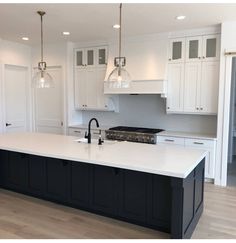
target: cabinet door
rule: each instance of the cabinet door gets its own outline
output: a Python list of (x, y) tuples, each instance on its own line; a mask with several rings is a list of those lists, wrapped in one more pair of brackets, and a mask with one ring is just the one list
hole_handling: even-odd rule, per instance
[(184, 88), (184, 111), (187, 112), (198, 112), (200, 111), (199, 102), (199, 91), (201, 79), (201, 62), (197, 61), (199, 62), (190, 62), (185, 64), (185, 69)]
[(46, 190), (46, 159), (45, 157), (30, 155), (29, 158), (29, 192), (35, 195), (44, 195)]
[(202, 56), (202, 37), (200, 36), (195, 36), (197, 37), (192, 37), (186, 38), (186, 54), (185, 58), (186, 62), (192, 62), (196, 61), (199, 62), (201, 60)]
[(75, 108), (80, 109), (85, 109), (86, 107), (86, 89), (87, 73), (86, 69), (75, 68)]
[(1, 186), (5, 187), (7, 184), (7, 176), (8, 160), (8, 152), (3, 150), (0, 150), (0, 186)]
[(15, 189), (21, 191), (26, 191), (28, 188), (28, 155), (21, 153), (13, 152), (9, 152), (8, 169), (8, 176), (7, 174), (8, 185), (10, 188)]
[[(102, 67), (106, 67), (107, 63), (107, 47), (105, 46), (101, 47), (98, 47), (97, 50), (97, 66)], [(104, 77), (105, 79), (105, 76)]]
[(185, 38), (178, 38), (176, 39), (171, 39), (169, 45), (169, 62), (173, 63), (176, 62), (184, 62), (185, 56), (184, 57), (185, 49)]
[(73, 162), (71, 163), (70, 182), (71, 189), (70, 192), (70, 202), (75, 205), (81, 207), (85, 208), (89, 208), (90, 206), (90, 189), (91, 183), (90, 184), (91, 167), (93, 166), (85, 163)]
[(54, 200), (63, 202), (67, 201), (69, 188), (68, 187), (69, 164), (69, 163), (71, 163), (63, 160), (51, 158), (47, 158), (46, 163), (46, 176), (47, 180), (46, 189), (46, 193), (48, 198)]
[(101, 166), (94, 165), (92, 169), (92, 173), (91, 200), (91, 205), (92, 209), (108, 214), (115, 215), (117, 214), (117, 191), (116, 180), (119, 169), (115, 169), (111, 167)]
[(168, 67), (168, 81), (167, 100), (167, 112), (179, 112), (183, 111), (183, 91), (184, 71), (184, 64), (182, 63), (178, 64), (169, 64)]
[(97, 68), (97, 93), (98, 105), (98, 109), (104, 110), (108, 109), (108, 95), (104, 95), (104, 82), (106, 71), (107, 70), (103, 68), (99, 68), (98, 70)]
[(86, 64), (86, 59), (85, 54), (86, 54), (84, 49), (79, 49), (75, 51), (75, 66), (80, 68), (84, 68)]
[(132, 220), (138, 221), (143, 223), (146, 222), (147, 216), (147, 204), (148, 174), (146, 173), (128, 170), (121, 170), (119, 184), (119, 216)]
[(86, 62), (85, 66), (88, 67), (95, 67), (96, 62), (95, 60), (96, 56), (95, 55), (95, 50), (97, 49), (93, 48), (87, 48), (85, 49), (86, 57)]
[(151, 175), (149, 176), (148, 193), (148, 224), (159, 227), (161, 227), (168, 232), (169, 230), (170, 232), (171, 216), (171, 184), (170, 177), (164, 176), (155, 175)]
[(97, 69), (93, 68), (87, 68), (86, 71), (86, 90), (85, 94), (86, 98), (86, 109), (97, 109), (98, 102), (97, 99), (98, 88), (98, 84), (97, 79), (98, 81), (97, 73)]
[(203, 49), (202, 60), (205, 61), (215, 61), (219, 60), (220, 44), (220, 35), (205, 35), (207, 36), (203, 36)]
[(219, 76), (219, 62), (202, 62), (202, 74), (200, 88), (200, 111), (203, 113), (217, 114), (218, 106), (218, 96)]

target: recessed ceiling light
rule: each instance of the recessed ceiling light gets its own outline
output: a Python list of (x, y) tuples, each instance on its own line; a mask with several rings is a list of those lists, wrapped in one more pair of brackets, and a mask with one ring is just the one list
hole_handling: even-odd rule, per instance
[(66, 31), (65, 32), (64, 30), (63, 35), (70, 35), (70, 32)]
[(30, 39), (27, 37), (22, 37), (22, 40), (28, 41)]
[(119, 29), (120, 27), (120, 25), (118, 24), (116, 24), (114, 25), (113, 26), (114, 29)]
[(187, 17), (183, 15), (179, 15), (181, 16), (177, 16), (176, 19), (179, 20), (183, 20)]

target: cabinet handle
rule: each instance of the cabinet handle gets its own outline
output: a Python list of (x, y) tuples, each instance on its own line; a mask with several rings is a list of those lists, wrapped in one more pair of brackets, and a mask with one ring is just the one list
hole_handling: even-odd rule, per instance
[(68, 164), (68, 162), (67, 161), (63, 161), (62, 164), (63, 166), (67, 166)]
[(117, 175), (119, 174), (119, 169), (118, 168), (114, 168), (114, 174)]
[(165, 139), (165, 141), (170, 142), (174, 142), (174, 140), (170, 139)]
[(167, 107), (167, 109), (170, 109), (170, 107)]
[(93, 132), (92, 134), (96, 135), (100, 135), (100, 132)]
[(200, 108), (200, 110), (203, 110), (203, 108)]
[(198, 59), (201, 59), (201, 57), (198, 57)]
[(79, 131), (75, 130), (74, 133), (81, 133), (81, 131)]
[(194, 142), (194, 144), (199, 145), (204, 145), (204, 143), (200, 142)]
[(170, 61), (171, 61), (171, 58), (167, 59)]
[(11, 126), (13, 124), (8, 123), (4, 124), (7, 126)]
[(205, 59), (205, 56), (201, 57), (204, 59)]
[(196, 110), (199, 110), (198, 106), (197, 108), (196, 106)]

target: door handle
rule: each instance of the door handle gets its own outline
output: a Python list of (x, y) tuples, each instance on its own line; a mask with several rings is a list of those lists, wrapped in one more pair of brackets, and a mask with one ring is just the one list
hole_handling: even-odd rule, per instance
[(9, 126), (11, 126), (13, 124), (7, 123), (6, 122), (6, 127)]

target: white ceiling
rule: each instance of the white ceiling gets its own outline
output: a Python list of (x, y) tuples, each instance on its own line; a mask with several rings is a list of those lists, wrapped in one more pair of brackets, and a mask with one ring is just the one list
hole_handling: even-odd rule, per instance
[[(38, 10), (43, 10), (47, 13), (44, 18), (45, 42), (56, 42), (68, 40), (75, 42), (83, 41), (106, 40), (114, 37), (118, 34), (111, 26), (118, 22), (118, 18), (119, 4), (114, 3), (106, 4), (80, 4), (1, 4), (0, 6), (0, 38), (27, 44), (35, 44), (39, 43), (40, 31), (40, 19), (36, 12)], [(199, 28), (219, 24), (225, 21), (236, 21), (236, 4), (216, 4), (212, 3), (204, 4), (195, 4), (191, 3), (185, 4), (173, 4), (151, 3), (147, 4), (141, 3), (128, 3), (123, 5), (123, 31), (125, 36), (132, 36), (194, 28)], [(174, 18), (178, 15), (186, 15), (185, 21), (178, 21)], [(62, 36), (61, 31), (70, 31), (71, 35), (68, 37)], [(28, 36), (31, 40), (27, 42), (20, 39), (23, 36)]]

